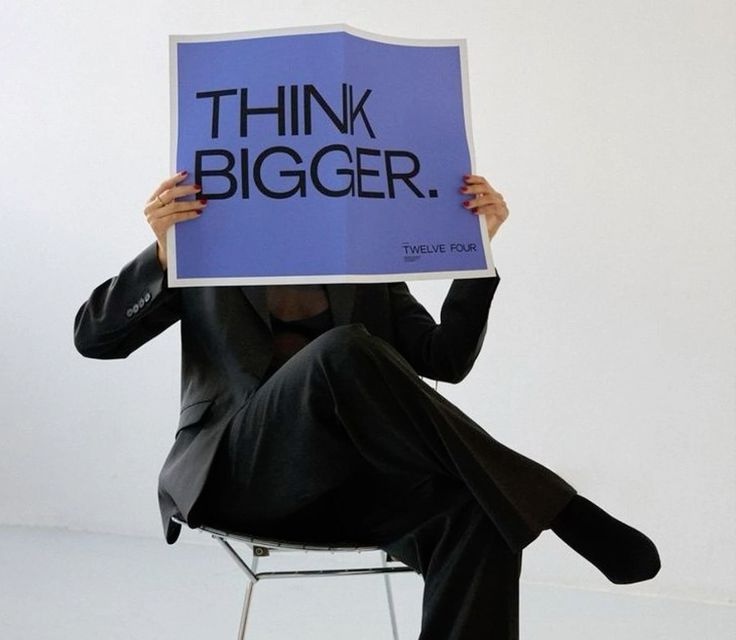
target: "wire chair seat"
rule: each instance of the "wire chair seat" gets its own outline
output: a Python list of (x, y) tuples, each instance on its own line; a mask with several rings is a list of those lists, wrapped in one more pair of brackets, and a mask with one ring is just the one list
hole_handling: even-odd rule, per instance
[[(380, 546), (357, 544), (346, 541), (337, 541), (328, 543), (304, 542), (249, 535), (243, 532), (227, 530), (206, 525), (200, 525), (196, 530), (201, 533), (207, 533), (219, 543), (245, 574), (247, 579), (240, 624), (237, 639), (244, 640), (253, 590), (256, 583), (265, 579), (350, 576), (383, 574), (392, 632), (394, 640), (399, 640), (393, 597), (389, 577), (391, 573), (418, 572), (388, 555)], [(271, 550), (339, 553), (344, 552), (355, 552), (359, 553), (377, 551), (381, 551), (381, 566), (353, 568), (264, 571), (257, 571), (259, 559), (270, 556)], [(250, 547), (252, 554), (250, 563), (234, 548), (231, 542), (244, 543)], [(189, 525), (183, 520), (175, 517), (172, 519), (182, 525)], [(389, 562), (399, 566), (389, 566)]]

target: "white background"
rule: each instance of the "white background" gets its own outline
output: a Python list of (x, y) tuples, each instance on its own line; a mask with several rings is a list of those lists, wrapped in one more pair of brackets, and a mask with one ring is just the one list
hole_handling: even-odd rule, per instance
[[(644, 530), (659, 545), (664, 568), (654, 581), (616, 588), (547, 531), (525, 551), (523, 580), (723, 602), (734, 602), (736, 518), (736, 339), (736, 215), (735, 5), (728, 1), (588, 1), (322, 2), (136, 1), (98, 2), (5, 1), (0, 52), (2, 219), (2, 424), (0, 428), (0, 522), (154, 536), (163, 542), (156, 497), (157, 474), (173, 439), (178, 413), (179, 347), (176, 327), (123, 361), (84, 360), (71, 343), (74, 314), (90, 292), (154, 239), (142, 215), (142, 204), (169, 169), (168, 34), (212, 33), (343, 22), (360, 29), (398, 37), (468, 39), (473, 122), (478, 170), (504, 195), (512, 214), (492, 244), (501, 282), (493, 304), (485, 346), (471, 375), (458, 387), (440, 383), (440, 390), (501, 441), (549, 466), (614, 515)], [(436, 317), (450, 281), (412, 282), (411, 289)]]

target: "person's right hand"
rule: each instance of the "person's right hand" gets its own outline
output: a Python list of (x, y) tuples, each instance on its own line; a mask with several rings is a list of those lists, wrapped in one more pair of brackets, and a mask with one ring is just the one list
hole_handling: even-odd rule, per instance
[(174, 223), (195, 218), (199, 216), (203, 207), (206, 206), (206, 198), (202, 198), (193, 200), (177, 201), (177, 198), (193, 194), (201, 190), (200, 185), (179, 185), (180, 182), (186, 178), (188, 172), (182, 171), (164, 180), (156, 189), (148, 200), (144, 209), (147, 220), (156, 237), (158, 246), (158, 259), (163, 269), (167, 269), (166, 244), (167, 229)]

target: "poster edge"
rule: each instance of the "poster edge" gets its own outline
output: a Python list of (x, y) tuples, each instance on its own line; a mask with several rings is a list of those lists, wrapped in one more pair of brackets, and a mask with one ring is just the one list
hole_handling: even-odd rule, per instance
[[(178, 50), (177, 45), (179, 41), (176, 36), (169, 35), (169, 69), (170, 117), (169, 164), (170, 176), (177, 173), (176, 163), (177, 159), (178, 109)], [(166, 231), (167, 252), (167, 278), (169, 287), (177, 280), (176, 265), (176, 225), (172, 224)]]
[(489, 277), (496, 277), (495, 267), (491, 269), (471, 269), (458, 271), (446, 270), (422, 272), (383, 273), (369, 274), (323, 275), (230, 277), (179, 278), (175, 277), (171, 279), (170, 286), (177, 287), (230, 286), (264, 285), (275, 284), (343, 284), (347, 283), (364, 284), (374, 283), (427, 280), (465, 279)]
[(412, 38), (401, 36), (393, 36), (372, 32), (354, 27), (346, 23), (321, 24), (239, 31), (204, 34), (169, 34), (170, 41), (176, 43), (207, 42), (216, 42), (237, 39), (250, 39), (290, 35), (299, 35), (342, 32), (369, 40), (386, 44), (397, 44), (409, 46), (461, 46), (468, 41), (464, 38)]

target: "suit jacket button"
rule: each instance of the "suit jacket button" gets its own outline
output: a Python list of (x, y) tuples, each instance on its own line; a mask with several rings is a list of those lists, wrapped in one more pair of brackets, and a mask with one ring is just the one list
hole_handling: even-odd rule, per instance
[(145, 302), (143, 298), (140, 298), (138, 302), (139, 308), (142, 308), (144, 306)]
[(145, 292), (144, 297), (145, 302), (146, 302), (150, 301), (151, 297), (151, 296), (150, 292)]
[(135, 303), (132, 308), (133, 312), (136, 313), (138, 312), (140, 308), (138, 304), (136, 303)]
[(126, 311), (126, 315), (128, 318), (132, 317), (134, 313), (132, 308), (128, 308)]

